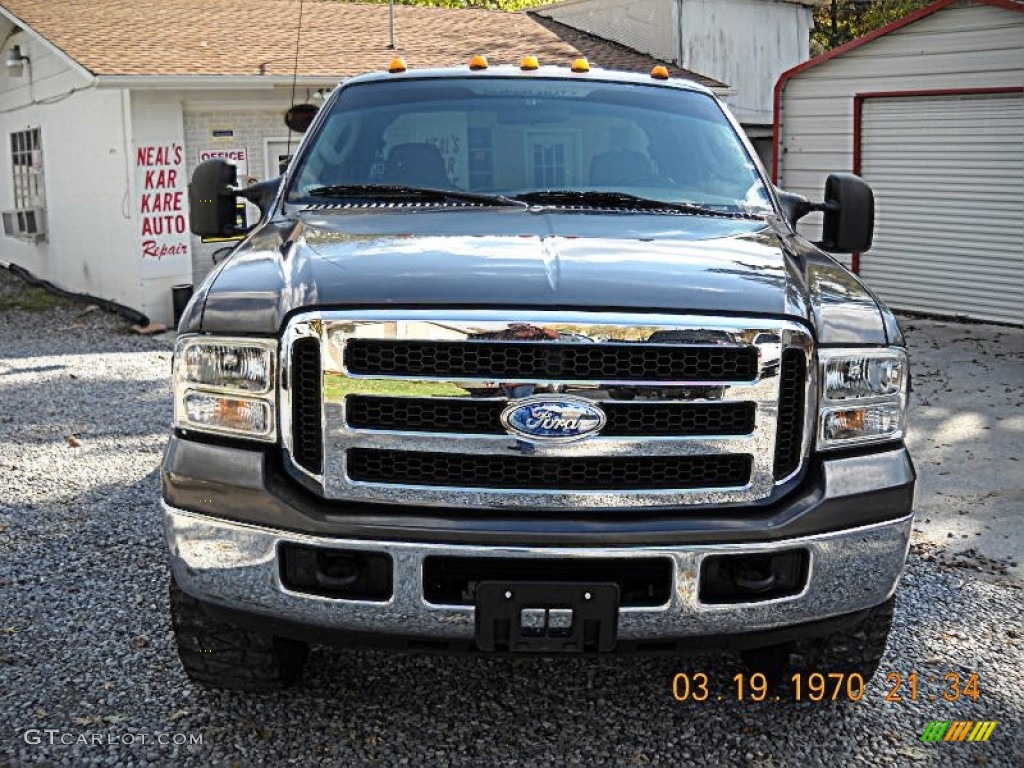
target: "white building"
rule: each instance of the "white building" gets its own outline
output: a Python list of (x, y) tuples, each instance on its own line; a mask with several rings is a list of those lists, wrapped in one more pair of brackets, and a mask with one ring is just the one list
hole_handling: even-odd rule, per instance
[[(155, 4), (117, 0), (0, 0), (0, 165), (0, 209), (5, 212), (5, 234), (0, 237), (0, 263), (15, 264), (66, 289), (116, 301), (167, 325), (171, 320), (171, 286), (198, 282), (211, 270), (213, 245), (201, 244), (188, 233), (187, 180), (199, 160), (217, 153), (236, 159), (243, 177), (272, 178), (297, 141), (284, 126), (283, 115), (293, 101), (293, 70), (297, 102), (308, 102), (346, 76), (386, 67), (392, 55), (403, 55), (412, 67), (465, 64), (473, 53), (486, 53), (494, 63), (510, 63), (531, 52), (545, 63), (567, 64), (583, 54), (595, 65), (646, 71), (659, 62), (655, 58), (520, 14), (407, 7), (396, 8), (396, 49), (389, 49), (388, 6), (305, 0), (297, 65), (298, 0), (165, 0)], [(717, 81), (674, 67), (671, 74), (721, 88)]]
[[(819, 201), (827, 173), (852, 170), (871, 184), (876, 195), (876, 229), (873, 247), (851, 263), (879, 295), (896, 308), (1024, 325), (1024, 3), (1013, 0), (940, 0), (921, 11), (786, 72), (777, 83), (775, 176), (780, 187)], [(817, 237), (820, 216), (807, 217), (806, 233)]]
[(770, 162), (772, 127), (772, 88), (780, 73), (808, 59), (814, 0), (635, 0), (625, 3), (620, 0), (566, 0), (558, 4), (537, 9), (537, 14), (665, 60), (729, 84), (730, 90), (725, 99), (766, 163)]

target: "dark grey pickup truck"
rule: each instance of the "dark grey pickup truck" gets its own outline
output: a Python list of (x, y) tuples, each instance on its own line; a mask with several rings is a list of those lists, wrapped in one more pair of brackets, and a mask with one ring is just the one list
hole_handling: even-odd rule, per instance
[[(193, 681), (255, 691), (291, 684), (300, 674), (310, 642), (387, 646), (412, 651), (568, 654), (729, 650), (782, 686), (793, 674), (841, 672), (863, 685), (883, 655), (910, 534), (915, 472), (903, 442), (909, 374), (903, 339), (893, 314), (828, 253), (870, 248), (874, 207), (868, 185), (848, 173), (829, 176), (821, 204), (774, 188), (735, 121), (710, 90), (664, 76), (526, 66), (411, 71), (397, 62), (390, 71), (348, 79), (325, 101), (282, 179), (237, 190), (232, 167), (216, 159), (197, 168), (190, 191), (192, 229), (200, 235), (245, 235), (232, 254), (199, 285), (180, 322), (174, 360), (174, 425), (162, 469), (163, 505), (172, 570), (171, 607), (182, 663)], [(795, 231), (795, 221), (813, 210), (823, 212), (823, 242), (811, 243)], [(264, 215), (254, 228), (235, 232), (238, 196), (258, 202)]]

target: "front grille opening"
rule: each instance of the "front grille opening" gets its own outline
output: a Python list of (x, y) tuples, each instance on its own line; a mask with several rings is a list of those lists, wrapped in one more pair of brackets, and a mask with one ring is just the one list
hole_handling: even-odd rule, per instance
[(778, 480), (790, 474), (799, 467), (802, 454), (802, 438), (804, 429), (805, 401), (806, 357), (803, 350), (791, 348), (785, 350), (782, 355), (778, 419), (774, 463), (774, 478)]
[[(346, 421), (352, 428), (394, 431), (495, 435), (506, 434), (499, 417), (509, 401), (465, 398), (420, 398), (352, 395), (346, 398)], [(654, 403), (598, 402), (607, 417), (607, 424), (600, 433), (605, 436), (666, 436), (745, 435), (754, 431), (755, 404), (751, 402), (705, 404), (664, 402)]]
[(758, 377), (758, 350), (752, 346), (733, 347), (715, 346), (668, 346), (631, 343), (599, 344), (539, 342), (429, 341), (374, 339), (351, 339), (346, 342), (344, 358), (347, 371), (357, 375), (387, 375), (407, 377), (484, 378), (491, 380), (537, 379), (608, 381), (749, 381)]
[(315, 338), (303, 338), (296, 341), (292, 347), (291, 388), (293, 459), (312, 474), (321, 474), (323, 469), (323, 447), (321, 407), (322, 385), (320, 350), (319, 340)]
[(550, 582), (617, 583), (620, 593), (620, 606), (659, 606), (669, 602), (672, 586), (672, 561), (668, 558), (485, 558), (430, 556), (425, 559), (423, 567), (423, 591), (426, 602), (442, 605), (474, 605), (476, 585), (481, 582)]
[(699, 589), (699, 601), (706, 604), (722, 604), (758, 602), (792, 596), (801, 593), (807, 584), (809, 557), (807, 549), (794, 549), (770, 553), (709, 556), (702, 561)]
[(355, 448), (347, 451), (347, 472), (352, 480), (379, 484), (535, 490), (643, 490), (740, 487), (749, 483), (753, 458), (746, 454), (687, 456), (600, 457), (536, 457), (520, 455), (473, 455)]

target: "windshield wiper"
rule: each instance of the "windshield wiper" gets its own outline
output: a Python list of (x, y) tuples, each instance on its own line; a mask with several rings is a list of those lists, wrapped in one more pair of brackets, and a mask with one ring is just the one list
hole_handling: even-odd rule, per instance
[(318, 187), (308, 190), (306, 194), (311, 197), (342, 198), (367, 198), (413, 200), (428, 202), (438, 202), (453, 201), (495, 206), (505, 206), (526, 207), (528, 203), (512, 199), (503, 195), (401, 185), (383, 184), (352, 184), (348, 185), (333, 185)]
[(593, 190), (540, 190), (516, 195), (514, 199), (532, 204), (572, 205), (627, 209), (636, 208), (671, 211), (685, 214), (759, 218), (756, 215), (742, 211), (733, 211), (690, 202), (676, 202), (653, 199), (621, 192)]

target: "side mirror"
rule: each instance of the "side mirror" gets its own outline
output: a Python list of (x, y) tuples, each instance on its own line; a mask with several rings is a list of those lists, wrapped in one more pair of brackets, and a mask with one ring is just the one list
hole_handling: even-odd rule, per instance
[(222, 159), (214, 158), (201, 163), (196, 167), (189, 185), (190, 228), (193, 234), (203, 237), (229, 237), (237, 235), (235, 192), (234, 186), (237, 182), (236, 168)]
[(281, 177), (261, 181), (253, 184), (238, 192), (239, 195), (258, 207), (263, 215), (266, 215), (276, 196), (281, 182)]
[(825, 186), (825, 197), (821, 247), (829, 252), (840, 253), (865, 252), (871, 247), (874, 227), (874, 198), (870, 186), (858, 176), (846, 173), (836, 173), (828, 176)]
[(795, 226), (798, 221), (817, 208), (807, 198), (801, 195), (776, 189), (776, 193), (784, 215), (791, 225)]

